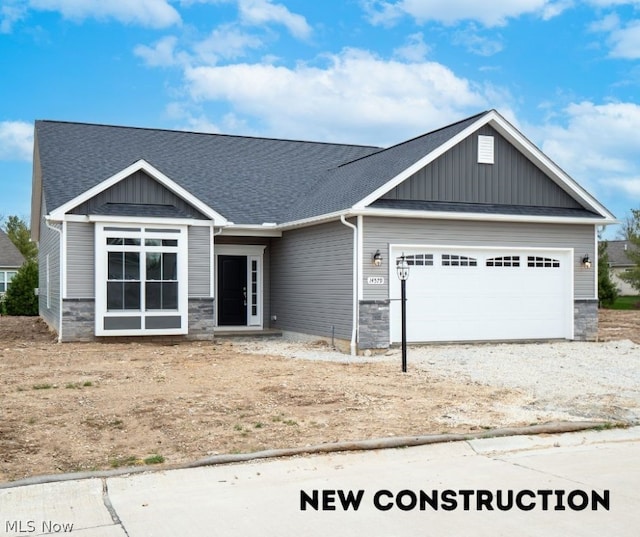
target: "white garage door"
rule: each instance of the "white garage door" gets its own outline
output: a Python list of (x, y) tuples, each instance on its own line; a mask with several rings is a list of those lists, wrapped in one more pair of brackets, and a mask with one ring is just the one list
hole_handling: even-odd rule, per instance
[[(545, 339), (573, 337), (572, 251), (568, 250), (508, 250), (502, 249), (401, 247), (393, 246), (390, 259), (394, 260), (404, 253), (410, 265), (410, 274), (407, 284), (407, 340), (414, 342)], [(391, 312), (391, 342), (401, 342), (400, 283), (395, 272), (395, 263), (392, 262), (390, 278)]]

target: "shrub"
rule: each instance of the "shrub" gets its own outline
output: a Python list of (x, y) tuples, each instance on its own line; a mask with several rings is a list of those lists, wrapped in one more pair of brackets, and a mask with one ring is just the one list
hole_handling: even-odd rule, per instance
[(35, 294), (35, 290), (38, 286), (38, 265), (36, 261), (31, 260), (24, 263), (12, 280), (7, 290), (5, 297), (5, 306), (7, 315), (18, 315), (33, 316), (38, 315), (38, 298)]

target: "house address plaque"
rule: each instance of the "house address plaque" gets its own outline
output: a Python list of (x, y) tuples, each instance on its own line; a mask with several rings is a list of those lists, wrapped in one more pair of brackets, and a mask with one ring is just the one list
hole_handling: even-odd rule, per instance
[(366, 282), (370, 285), (382, 285), (386, 282), (385, 281), (384, 277), (368, 277)]

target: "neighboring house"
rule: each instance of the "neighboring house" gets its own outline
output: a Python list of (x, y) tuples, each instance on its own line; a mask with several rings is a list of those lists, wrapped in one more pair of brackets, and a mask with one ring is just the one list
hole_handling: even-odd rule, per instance
[(211, 338), (218, 330), (277, 329), (351, 342), (351, 349), (385, 348), (401, 339), (397, 258), (405, 253), (411, 270), (407, 286), (408, 338), (409, 342), (594, 338), (597, 330), (597, 226), (616, 222), (614, 216), (495, 111), (488, 111), (388, 148), (46, 121), (36, 121), (31, 230), (40, 247), (40, 313), (65, 342), (107, 336), (184, 335), (190, 338)]
[(6, 292), (11, 281), (24, 262), (24, 258), (18, 249), (9, 238), (4, 231), (0, 230), (0, 295), (4, 295)]
[(619, 292), (620, 296), (634, 296), (638, 295), (638, 291), (632, 287), (629, 283), (621, 279), (620, 275), (626, 271), (631, 270), (634, 265), (631, 260), (627, 257), (626, 252), (633, 247), (632, 242), (625, 240), (611, 240), (606, 242), (610, 269), (612, 280)]

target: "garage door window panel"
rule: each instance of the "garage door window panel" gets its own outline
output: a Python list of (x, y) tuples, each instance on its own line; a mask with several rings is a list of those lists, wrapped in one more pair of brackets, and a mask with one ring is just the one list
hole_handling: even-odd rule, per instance
[(477, 259), (472, 257), (462, 256), (464, 255), (446, 254), (442, 254), (442, 266), (469, 267), (477, 267)]
[(560, 261), (557, 259), (543, 257), (533, 256), (528, 256), (527, 266), (531, 268), (560, 268)]
[(520, 256), (503, 256), (499, 257), (490, 258), (486, 260), (486, 267), (520, 267)]
[[(433, 254), (414, 254), (405, 256), (405, 261), (407, 265), (414, 266), (433, 266)], [(400, 257), (395, 261), (398, 265), (400, 262)]]

